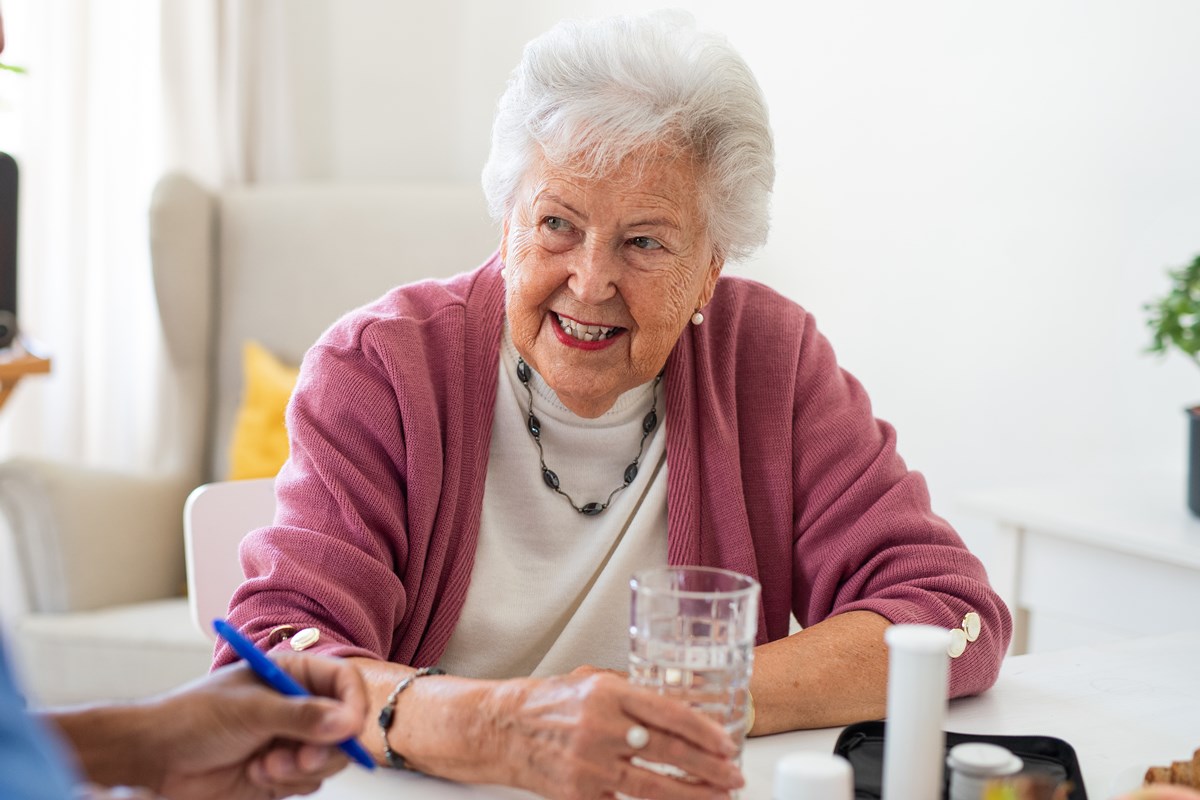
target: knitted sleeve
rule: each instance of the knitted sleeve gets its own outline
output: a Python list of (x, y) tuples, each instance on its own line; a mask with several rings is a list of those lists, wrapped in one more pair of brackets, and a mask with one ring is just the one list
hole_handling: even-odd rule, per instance
[(958, 629), (969, 612), (976, 612), (983, 622), (980, 634), (951, 665), (951, 696), (979, 693), (994, 683), (1011, 635), (1011, 618), (1005, 605), (989, 585), (984, 568), (947, 522), (932, 512), (926, 483), (920, 474), (909, 470), (897, 452), (895, 428), (873, 416), (870, 402), (859, 382), (838, 367), (831, 347), (807, 314), (797, 372), (793, 433), (793, 495), (795, 499), (794, 580), (793, 609), (802, 625), (813, 624), (829, 616), (859, 609), (874, 611), (894, 623), (920, 623)]
[[(241, 560), (246, 579), (231, 600), (230, 622), (261, 645), (275, 626), (315, 627), (321, 636), (309, 652), (388, 659), (410, 602), (401, 578), (411, 557), (405, 475), (406, 449), (397, 394), (383, 368), (360, 348), (318, 344), (306, 357), (287, 417), (291, 449), (289, 459), (276, 480), (277, 511), (273, 525), (251, 532), (241, 545)], [(237, 658), (223, 642), (215, 653), (217, 666)]]
[[(420, 667), (435, 664), (450, 639), (469, 586), (484, 491), (504, 293), (497, 253), (477, 269), (448, 279), (399, 286), (374, 303), (352, 311), (333, 325), (306, 356), (287, 414), (291, 454), (275, 481), (277, 508), (273, 525), (250, 533), (240, 548), (245, 579), (231, 601), (230, 621), (261, 645), (276, 625), (318, 629), (319, 641), (308, 650), (339, 656), (367, 656)], [(215, 655), (218, 665), (234, 658), (225, 645)]]

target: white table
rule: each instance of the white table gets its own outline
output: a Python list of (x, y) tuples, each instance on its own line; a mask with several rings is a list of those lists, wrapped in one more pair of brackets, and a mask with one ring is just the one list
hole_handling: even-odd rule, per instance
[(991, 582), (1013, 611), (1015, 627), (1011, 653), (1035, 652), (1113, 639), (1166, 633), (1187, 626), (1200, 629), (1200, 566), (1200, 522), (1188, 512), (1182, 476), (1097, 475), (1070, 483), (1009, 488), (971, 494), (960, 503), (966, 509), (996, 521), (987, 564)]
[[(1089, 647), (1008, 658), (995, 688), (981, 696), (951, 702), (947, 730), (971, 733), (1057, 736), (1072, 744), (1077, 753), (1090, 799), (1105, 800), (1118, 775), (1142, 772), (1149, 764), (1163, 764), (1189, 756), (1200, 744), (1197, 710), (1200, 706), (1200, 632), (1185, 632), (1163, 637), (1115, 641)], [(379, 770), (372, 773), (352, 766), (330, 781), (316, 796), (324, 800), (365, 800), (403, 798), (407, 800), (501, 800), (534, 797), (528, 793), (492, 786), (467, 786), (410, 774)], [(743, 757), (747, 785), (742, 800), (770, 800), (774, 765), (783, 754), (801, 750), (830, 752), (841, 729), (821, 729), (751, 739)]]

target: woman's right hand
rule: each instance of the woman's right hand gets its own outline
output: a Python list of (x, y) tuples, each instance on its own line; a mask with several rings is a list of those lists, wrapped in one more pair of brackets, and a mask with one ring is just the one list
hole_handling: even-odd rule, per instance
[[(617, 674), (583, 669), (565, 676), (507, 681), (497, 684), (484, 711), (492, 716), (487, 728), (495, 738), (486, 751), (497, 753), (499, 768), (507, 772), (502, 782), (558, 800), (590, 800), (617, 794), (657, 800), (712, 800), (726, 797), (745, 782), (734, 760), (738, 747), (720, 725), (676, 700), (633, 685)], [(688, 774), (692, 780), (672, 778), (632, 764), (634, 756), (649, 762), (668, 764)], [(625, 740), (630, 728), (641, 725), (650, 733), (646, 747), (636, 750)]]

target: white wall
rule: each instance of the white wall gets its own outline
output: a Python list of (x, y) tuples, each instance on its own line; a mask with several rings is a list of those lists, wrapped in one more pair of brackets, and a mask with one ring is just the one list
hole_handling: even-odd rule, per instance
[[(761, 256), (738, 270), (773, 285), (815, 313), (843, 361), (870, 389), (879, 415), (898, 425), (902, 454), (930, 479), (937, 507), (973, 540), (981, 522), (954, 510), (954, 497), (975, 487), (1052, 478), (1081, 469), (1134, 468), (1142, 480), (1165, 479), (1182, 483), (1186, 403), (1200, 401), (1200, 370), (1177, 356), (1161, 362), (1140, 353), (1147, 341), (1141, 304), (1165, 289), (1164, 267), (1183, 264), (1200, 252), (1200, 6), (1190, 1), (944, 3), (940, 2), (682, 2), (705, 26), (724, 31), (752, 64), (768, 97), (777, 139), (779, 167), (771, 242)], [(302, 0), (286, 31), (304, 90), (295, 107), (300, 176), (339, 180), (477, 176), (485, 156), (492, 109), (524, 42), (557, 20), (562, 4), (529, 0), (445, 0), (438, 4), (376, 0)], [(650, 7), (640, 3), (582, 0), (570, 6), (573, 16)]]

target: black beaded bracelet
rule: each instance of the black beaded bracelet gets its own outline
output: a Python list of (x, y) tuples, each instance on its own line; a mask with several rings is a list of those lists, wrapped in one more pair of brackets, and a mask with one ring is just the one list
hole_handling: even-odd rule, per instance
[(416, 679), (429, 675), (443, 675), (447, 673), (437, 666), (420, 668), (400, 681), (389, 695), (378, 717), (378, 723), (381, 730), (385, 760), (388, 766), (394, 769), (411, 769), (404, 758), (392, 749), (388, 740), (388, 733), (394, 721), (396, 705), (399, 695), (409, 687)]

